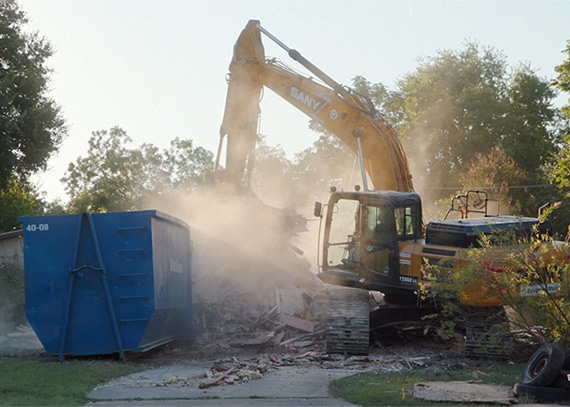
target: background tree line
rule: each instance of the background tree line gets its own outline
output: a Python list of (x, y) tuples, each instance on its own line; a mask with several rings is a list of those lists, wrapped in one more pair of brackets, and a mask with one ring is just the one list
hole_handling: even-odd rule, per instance
[[(379, 111), (400, 135), (415, 177), (414, 182), (428, 208), (434, 208), (425, 218), (437, 216), (438, 203), (467, 188), (480, 188), (501, 199), (503, 211), (533, 217), (542, 203), (568, 199), (570, 194), (570, 101), (560, 109), (554, 106), (554, 98), (562, 92), (570, 93), (570, 40), (564, 49), (556, 78), (542, 78), (529, 66), (508, 67), (503, 52), (468, 41), (460, 50), (441, 50), (434, 56), (421, 59), (416, 70), (401, 77), (392, 89), (357, 75), (352, 84), (359, 92), (369, 95)], [(59, 107), (49, 96), (48, 87), (51, 72), (46, 62), (53, 53), (50, 43), (36, 33), (25, 33), (26, 16), (14, 0), (4, 0), (0, 14), (0, 133), (0, 232), (17, 227), (17, 216), (64, 212), (128, 210), (145, 208), (153, 199), (165, 199), (181, 191), (187, 192), (205, 183), (213, 167), (213, 154), (189, 140), (173, 139), (169, 149), (161, 150), (150, 144), (136, 146), (121, 127), (93, 131), (87, 155), (71, 162), (63, 179), (69, 203), (47, 202), (29, 179), (30, 175), (45, 168), (50, 155), (57, 151), (68, 132)], [(268, 199), (278, 194), (289, 204), (301, 205), (323, 197), (330, 184), (340, 184), (348, 188), (359, 182), (355, 157), (339, 140), (314, 123), (310, 123), (316, 135), (314, 144), (288, 160), (281, 146), (270, 146), (271, 137), (261, 137), (256, 153), (256, 164), (252, 176), (252, 189), (266, 192)], [(553, 219), (563, 231), (570, 222), (570, 207), (553, 213)]]

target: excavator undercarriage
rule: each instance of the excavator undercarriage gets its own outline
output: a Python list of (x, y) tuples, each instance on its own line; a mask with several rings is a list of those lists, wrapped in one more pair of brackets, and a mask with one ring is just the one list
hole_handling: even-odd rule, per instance
[[(368, 355), (372, 338), (377, 334), (395, 328), (415, 329), (425, 333), (432, 329), (438, 332), (439, 328), (432, 318), (441, 310), (434, 304), (425, 304), (420, 307), (405, 305), (377, 304), (368, 291), (345, 286), (331, 286), (325, 336), (327, 352), (356, 355)], [(515, 347), (514, 339), (508, 328), (509, 321), (503, 307), (464, 307), (465, 314), (469, 316), (464, 325), (456, 327), (456, 333), (464, 336), (464, 354), (469, 357), (479, 357), (508, 358)]]

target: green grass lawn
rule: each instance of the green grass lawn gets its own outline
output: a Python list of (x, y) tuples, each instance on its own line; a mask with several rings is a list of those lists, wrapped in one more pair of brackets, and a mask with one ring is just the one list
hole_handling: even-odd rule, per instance
[[(363, 373), (337, 380), (331, 383), (330, 388), (333, 394), (355, 404), (363, 406), (411, 406), (442, 405), (442, 403), (430, 402), (412, 398), (414, 383), (436, 381), (465, 381), (474, 379), (473, 370), (455, 370), (448, 372), (436, 372), (427, 370), (393, 373), (381, 373), (375, 372)], [(491, 374), (476, 376), (482, 383), (512, 386), (518, 381), (525, 365), (503, 362), (489, 364), (485, 370)], [(444, 406), (450, 406), (446, 402)], [(456, 404), (465, 406), (467, 404)]]
[(18, 358), (0, 357), (0, 406), (82, 406), (88, 401), (87, 396), (97, 385), (118, 377), (141, 371), (145, 367), (114, 360), (104, 359), (74, 359), (60, 363), (54, 358), (42, 358), (34, 357)]

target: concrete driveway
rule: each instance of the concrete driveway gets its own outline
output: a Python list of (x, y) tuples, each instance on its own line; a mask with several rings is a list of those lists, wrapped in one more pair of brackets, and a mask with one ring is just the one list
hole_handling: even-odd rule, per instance
[(281, 367), (268, 372), (258, 379), (245, 381), (238, 384), (216, 386), (200, 389), (195, 378), (202, 375), (208, 369), (208, 365), (190, 365), (186, 366), (172, 366), (141, 372), (117, 379), (109, 383), (99, 386), (88, 395), (92, 401), (87, 405), (93, 407), (134, 405), (139, 406), (217, 406), (221, 405), (238, 406), (351, 406), (352, 404), (331, 395), (328, 389), (329, 383), (333, 380), (358, 373), (354, 370), (324, 369), (309, 367)]

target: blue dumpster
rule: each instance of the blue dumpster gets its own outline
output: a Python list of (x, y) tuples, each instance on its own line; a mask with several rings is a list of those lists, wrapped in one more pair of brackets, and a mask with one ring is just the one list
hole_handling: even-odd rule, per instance
[(48, 354), (59, 355), (60, 361), (67, 355), (96, 355), (117, 353), (124, 360), (124, 352), (143, 352), (177, 339), (191, 337), (191, 244), (189, 227), (182, 221), (154, 210), (145, 211), (47, 216), (26, 216), (18, 218), (23, 227), (26, 310), (27, 318)]

